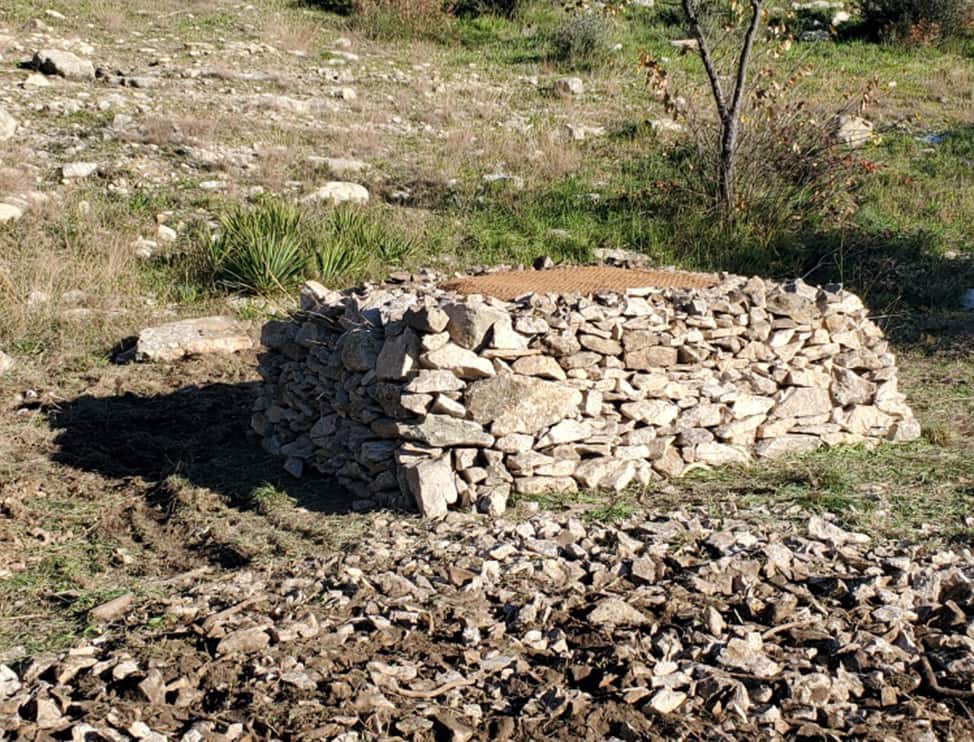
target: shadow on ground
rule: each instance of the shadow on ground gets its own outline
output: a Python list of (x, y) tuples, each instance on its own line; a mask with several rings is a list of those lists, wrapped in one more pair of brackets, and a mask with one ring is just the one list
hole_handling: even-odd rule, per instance
[(266, 453), (249, 427), (250, 413), (259, 382), (247, 381), (238, 383), (208, 383), (180, 388), (167, 393), (148, 394), (124, 393), (114, 396), (85, 395), (44, 409), (52, 426), (58, 433), (55, 442), (58, 448), (53, 457), (56, 462), (114, 479), (138, 478), (151, 482), (161, 482), (171, 475), (179, 475), (195, 486), (206, 488), (224, 496), (235, 506), (249, 506), (253, 489), (268, 483), (293, 498), (296, 505), (315, 512), (332, 513), (349, 512), (352, 497), (336, 483), (318, 475), (295, 480), (283, 471), (280, 459)]

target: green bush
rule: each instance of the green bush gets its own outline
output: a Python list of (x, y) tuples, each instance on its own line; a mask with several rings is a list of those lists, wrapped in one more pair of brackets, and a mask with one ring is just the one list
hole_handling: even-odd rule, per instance
[(309, 254), (309, 242), (304, 231), (300, 212), (292, 206), (268, 200), (251, 209), (237, 207), (221, 219), (222, 232), (218, 239), (209, 243), (207, 253), (208, 266), (211, 274), (217, 283), (233, 290), (251, 293), (271, 293), (290, 290), (304, 278)]
[(604, 19), (591, 13), (581, 13), (565, 19), (551, 30), (549, 38), (550, 58), (557, 62), (573, 69), (590, 69), (599, 65), (607, 58), (609, 47), (609, 29)]
[(864, 24), (869, 31), (880, 38), (917, 43), (928, 43), (939, 38), (953, 35), (970, 25), (974, 13), (971, 0), (861, 0), (861, 11)]
[(524, 4), (523, 0), (457, 0), (452, 6), (452, 13), (458, 17), (465, 18), (492, 15), (510, 19), (516, 16), (520, 8)]

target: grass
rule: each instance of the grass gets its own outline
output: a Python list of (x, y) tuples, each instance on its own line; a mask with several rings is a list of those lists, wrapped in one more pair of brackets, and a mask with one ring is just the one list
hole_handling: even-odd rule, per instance
[(252, 490), (249, 496), (249, 502), (251, 507), (258, 512), (262, 514), (266, 514), (278, 508), (293, 506), (296, 500), (270, 483), (263, 483)]
[(577, 511), (582, 519), (588, 522), (609, 524), (619, 522), (639, 512), (641, 508), (636, 492), (628, 492), (609, 497), (606, 493), (583, 490), (566, 493), (555, 492), (529, 496), (513, 494), (510, 504), (515, 513), (522, 512), (525, 503), (535, 503), (540, 509), (560, 512), (569, 511)]

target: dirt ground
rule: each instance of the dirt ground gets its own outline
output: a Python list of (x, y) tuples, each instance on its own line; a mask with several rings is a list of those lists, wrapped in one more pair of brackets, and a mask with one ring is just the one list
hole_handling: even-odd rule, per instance
[[(348, 499), (324, 481), (287, 479), (248, 432), (256, 358), (250, 353), (160, 365), (108, 366), (62, 384), (22, 391), (3, 411), (6, 472), (0, 490), (0, 640), (0, 664), (14, 668), (23, 686), (0, 703), (10, 738), (180, 739), (726, 739), (757, 738), (971, 739), (968, 619), (957, 619), (971, 609), (972, 555), (962, 545), (832, 540), (815, 544), (806, 509), (786, 504), (750, 507), (727, 500), (720, 514), (693, 505), (690, 490), (667, 490), (611, 525), (591, 516), (592, 505), (569, 505), (533, 515), (531, 506), (496, 524), (476, 516), (456, 516), (437, 526), (404, 514), (347, 512)], [(788, 670), (765, 678), (761, 666), (726, 664), (717, 627), (727, 637), (763, 635), (766, 655)], [(624, 597), (649, 619), (645, 626), (595, 622), (593, 609), (610, 596)], [(655, 711), (658, 694), (672, 681), (656, 676), (669, 662), (685, 683), (672, 692), (685, 699), (676, 713)], [(902, 652), (915, 643), (926, 647), (930, 671)], [(820, 677), (829, 677), (833, 695), (811, 701)], [(789, 568), (776, 567), (774, 543), (789, 549)], [(651, 558), (654, 575), (635, 565)], [(923, 587), (936, 574), (939, 593)], [(901, 612), (875, 613), (887, 603)]]

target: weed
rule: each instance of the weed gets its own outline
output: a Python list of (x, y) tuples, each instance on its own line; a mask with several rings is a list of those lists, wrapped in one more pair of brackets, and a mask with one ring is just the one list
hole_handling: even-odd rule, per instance
[(604, 523), (608, 524), (620, 522), (634, 515), (639, 509), (634, 502), (627, 500), (605, 503), (582, 513), (582, 519), (591, 522)]
[(265, 514), (283, 507), (289, 507), (294, 505), (295, 499), (290, 496), (286, 493), (278, 489), (272, 484), (265, 482), (252, 490), (247, 499), (249, 506), (260, 513)]
[(946, 448), (952, 445), (956, 439), (956, 434), (954, 430), (946, 424), (938, 422), (924, 426), (922, 433), (923, 439), (932, 445)]
[(570, 69), (589, 70), (598, 66), (606, 60), (608, 53), (608, 27), (603, 19), (591, 12), (584, 12), (569, 16), (551, 30), (549, 35), (550, 59)]

